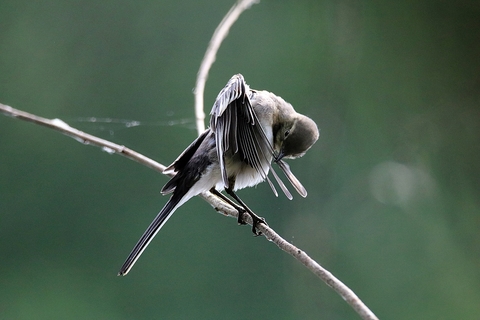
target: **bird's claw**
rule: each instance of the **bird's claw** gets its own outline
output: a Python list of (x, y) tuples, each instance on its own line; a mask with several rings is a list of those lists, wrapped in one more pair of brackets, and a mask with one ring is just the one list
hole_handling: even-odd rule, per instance
[(252, 231), (255, 236), (259, 236), (263, 234), (258, 230), (258, 225), (261, 223), (267, 225), (267, 224), (264, 218), (258, 216), (252, 212), (250, 212), (242, 208), (239, 208), (238, 213), (238, 224), (241, 225), (245, 225), (246, 223), (242, 216), (245, 214), (249, 214), (252, 219)]
[(251, 215), (253, 221), (252, 226), (252, 231), (254, 234), (254, 236), (261, 236), (262, 234), (262, 232), (257, 230), (257, 226), (262, 223), (268, 226), (264, 218), (256, 215)]
[(237, 208), (238, 212), (238, 217), (237, 221), (239, 225), (245, 225), (246, 223), (243, 218), (243, 214), (247, 213), (248, 212), (244, 209), (240, 207)]

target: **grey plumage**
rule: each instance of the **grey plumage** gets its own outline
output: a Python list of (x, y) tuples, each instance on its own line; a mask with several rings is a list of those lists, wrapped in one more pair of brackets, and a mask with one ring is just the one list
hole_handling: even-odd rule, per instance
[(319, 132), (313, 120), (296, 112), (288, 102), (270, 92), (253, 90), (246, 84), (242, 75), (238, 74), (233, 76), (218, 95), (211, 112), (210, 127), (193, 142), (171, 165), (166, 168), (165, 172), (175, 174), (162, 189), (163, 194), (172, 194), (170, 199), (147, 229), (135, 246), (119, 272), (119, 275), (126, 275), (151, 241), (177, 208), (194, 196), (209, 190), (220, 196), (217, 191), (224, 190), (236, 200), (239, 205), (232, 204), (239, 210), (239, 223), (243, 223), (241, 211), (248, 213), (254, 221), (253, 230), (256, 234), (256, 224), (266, 222), (253, 213), (236, 195), (233, 191), (258, 184), (266, 179), (276, 196), (278, 194), (268, 175), (270, 171), (287, 198), (292, 199), (292, 195), (272, 167), (272, 162), (277, 163), (292, 185), (301, 196), (305, 197), (308, 193), (298, 179), (294, 176), (284, 158), (296, 158), (301, 156), (315, 143), (319, 136)]

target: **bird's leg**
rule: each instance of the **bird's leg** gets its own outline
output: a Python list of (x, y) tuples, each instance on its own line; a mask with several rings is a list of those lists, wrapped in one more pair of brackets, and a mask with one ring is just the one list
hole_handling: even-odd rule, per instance
[[(257, 236), (261, 235), (261, 232), (257, 231), (257, 225), (260, 223), (264, 223), (266, 226), (266, 222), (264, 218), (258, 216), (236, 195), (231, 188), (225, 188), (225, 191), (237, 201), (241, 206), (244, 210), (244, 212), (248, 213), (252, 219), (252, 232)], [(238, 220), (240, 224), (245, 224), (245, 222), (242, 217), (244, 213), (239, 211)]]
[(214, 188), (210, 189), (210, 192), (221, 199), (222, 200), (232, 206), (238, 212), (238, 216), (237, 220), (239, 224), (246, 224), (243, 219), (243, 215), (246, 211), (244, 208), (238, 205), (230, 199)]
[(237, 210), (238, 214), (238, 218), (237, 220), (239, 224), (246, 224), (243, 218), (243, 213), (248, 213), (251, 217), (253, 222), (252, 225), (252, 231), (256, 236), (261, 235), (261, 233), (257, 231), (257, 227), (258, 223), (262, 223), (266, 224), (265, 219), (256, 215), (231, 189), (225, 189), (227, 193), (233, 197), (241, 206), (238, 205), (230, 199), (214, 188), (209, 191), (230, 205)]

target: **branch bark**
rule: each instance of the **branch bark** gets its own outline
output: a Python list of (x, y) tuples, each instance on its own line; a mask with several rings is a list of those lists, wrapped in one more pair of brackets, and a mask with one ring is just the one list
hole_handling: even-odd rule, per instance
[[(162, 174), (165, 166), (131, 149), (83, 132), (72, 127), (60, 119), (47, 119), (11, 107), (0, 103), (0, 112), (8, 116), (50, 128), (68, 136), (83, 144), (100, 147), (105, 152), (118, 154), (144, 165)], [(365, 305), (353, 291), (304, 252), (284, 239), (271, 228), (263, 223), (256, 227), (264, 235), (266, 239), (274, 243), (281, 249), (291, 255), (340, 295), (354, 310), (363, 320), (378, 320), (374, 313)], [(197, 130), (200, 135), (205, 129), (204, 121), (205, 117), (203, 99), (204, 90), (209, 71), (214, 61), (220, 45), (227, 35), (230, 28), (240, 15), (244, 11), (259, 0), (238, 0), (223, 19), (215, 31), (213, 35), (201, 64), (197, 77), (195, 91), (195, 109)], [(237, 218), (238, 212), (228, 204), (209, 192), (199, 195), (217, 211), (227, 216)], [(252, 225), (253, 221), (249, 215), (244, 215), (248, 224)]]
[[(70, 126), (60, 119), (49, 119), (16, 109), (0, 103), (0, 112), (8, 116), (21, 120), (34, 123), (57, 131), (72, 138), (85, 145), (90, 145), (99, 147), (104, 151), (111, 154), (115, 153), (146, 166), (158, 172), (163, 172), (165, 166), (131, 149), (83, 132)], [(294, 257), (301, 263), (331, 287), (364, 319), (373, 320), (377, 318), (359, 298), (344, 284), (305, 253), (281, 237), (271, 228), (261, 223), (257, 229), (261, 231), (265, 238), (274, 243), (281, 249)], [(229, 205), (217, 197), (207, 191), (200, 196), (219, 212), (227, 216), (237, 218), (238, 212)], [(248, 224), (253, 225), (250, 216), (244, 215)]]
[(231, 27), (235, 22), (243, 11), (244, 11), (254, 4), (259, 2), (259, 0), (238, 0), (224, 17), (215, 30), (203, 58), (197, 75), (196, 84), (194, 92), (195, 98), (195, 110), (197, 131), (199, 136), (205, 129), (204, 121), (205, 117), (204, 108), (204, 103), (203, 99), (206, 80), (207, 80), (209, 71), (216, 58), (216, 55), (221, 44), (228, 34)]
[[(299, 249), (281, 237), (271, 228), (262, 223), (258, 228), (267, 239), (275, 244), (281, 249), (291, 255), (316, 275), (339, 294), (359, 315), (363, 319), (378, 319), (375, 315), (358, 297), (355, 293), (332, 274), (311, 258), (303, 251)], [(225, 16), (215, 30), (200, 66), (197, 76), (195, 91), (195, 108), (197, 131), (199, 135), (205, 130), (204, 121), (205, 116), (203, 97), (205, 85), (209, 71), (215, 60), (219, 47), (228, 34), (230, 28), (238, 18), (242, 12), (249, 8), (253, 4), (258, 3), (258, 0), (238, 0)], [(212, 194), (209, 193), (200, 195), (218, 211), (231, 216), (235, 217), (239, 214), (235, 210)], [(248, 219), (247, 222), (251, 225), (250, 217), (246, 215)]]

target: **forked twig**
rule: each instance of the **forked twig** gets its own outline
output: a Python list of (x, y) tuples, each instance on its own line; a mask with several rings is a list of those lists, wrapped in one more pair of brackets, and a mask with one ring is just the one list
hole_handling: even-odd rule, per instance
[[(22, 111), (0, 103), (0, 112), (8, 116), (47, 127), (60, 132), (85, 145), (90, 145), (100, 147), (104, 152), (119, 154), (159, 172), (163, 172), (165, 166), (133, 150), (128, 148), (83, 132), (72, 127), (60, 119), (48, 119), (29, 113)], [(259, 224), (257, 228), (269, 241), (273, 242), (281, 249), (293, 256), (328, 285), (334, 289), (363, 319), (373, 320), (378, 319), (368, 308), (355, 294), (355, 293), (310, 257), (303, 251), (291, 244), (280, 236), (271, 228), (263, 224)], [(220, 199), (209, 192), (200, 194), (202, 198), (212, 205), (216, 210), (224, 215), (237, 218), (239, 212)], [(246, 222), (251, 225), (253, 222), (248, 214), (244, 216)]]
[(197, 74), (196, 84), (194, 92), (195, 98), (195, 110), (196, 124), (198, 135), (200, 135), (205, 129), (204, 118), (205, 120), (204, 105), (204, 94), (205, 84), (208, 77), (208, 73), (216, 58), (216, 55), (221, 44), (228, 34), (231, 27), (235, 22), (243, 11), (244, 11), (254, 4), (259, 2), (259, 0), (238, 0), (232, 7), (222, 20), (215, 30), (206, 51)]
[[(275, 231), (265, 224), (260, 224), (259, 229), (267, 239), (275, 243), (281, 249), (293, 256), (328, 285), (334, 289), (363, 319), (378, 319), (373, 313), (358, 297), (355, 293), (332, 274), (307, 255), (305, 252), (299, 249), (278, 235)], [(238, 18), (240, 14), (252, 5), (258, 1), (254, 0), (238, 0), (222, 20), (216, 29), (211, 39), (198, 71), (195, 92), (195, 107), (196, 121), (198, 134), (200, 134), (205, 130), (204, 121), (205, 115), (204, 110), (203, 95), (208, 73), (215, 60), (216, 55), (221, 44), (227, 35), (230, 28)], [(236, 216), (238, 213), (229, 206), (225, 204), (216, 197), (210, 194), (202, 194), (202, 197), (214, 206), (216, 210), (225, 213), (227, 210), (231, 216)], [(252, 220), (247, 222), (251, 224)], [(222, 202), (225, 205), (221, 206)]]
[[(60, 119), (47, 119), (4, 105), (0, 103), (0, 111), (6, 115), (53, 129), (75, 139), (83, 144), (96, 146), (107, 152), (121, 155), (162, 173), (165, 166), (131, 149), (83, 132), (72, 127)], [(354, 292), (304, 252), (281, 237), (271, 228), (263, 223), (256, 227), (269, 241), (273, 242), (281, 249), (291, 255), (338, 293), (357, 313), (363, 319), (373, 320), (378, 319), (375, 315), (358, 297)], [(242, 12), (258, 0), (239, 0), (229, 11), (215, 31), (200, 67), (197, 78), (195, 92), (195, 108), (197, 129), (200, 134), (205, 130), (204, 119), (203, 94), (209, 70), (214, 61), (220, 45), (227, 35), (230, 28)], [(236, 218), (238, 214), (237, 210), (209, 192), (199, 195), (221, 213)], [(249, 215), (245, 215), (246, 221), (251, 225), (252, 221)]]

